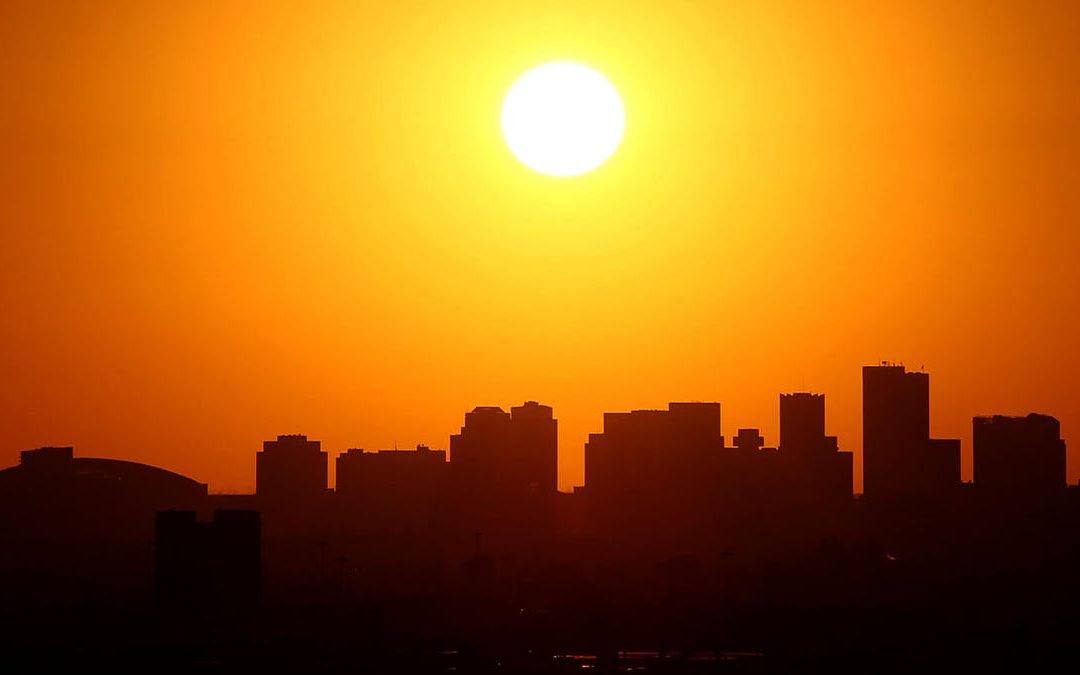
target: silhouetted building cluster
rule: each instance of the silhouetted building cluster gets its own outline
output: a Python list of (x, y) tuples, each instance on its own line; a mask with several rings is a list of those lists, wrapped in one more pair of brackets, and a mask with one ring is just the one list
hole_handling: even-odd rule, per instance
[(848, 499), (852, 493), (853, 453), (839, 451), (837, 437), (825, 435), (825, 395), (806, 393), (781, 394), (780, 401), (780, 436), (779, 455), (788, 477), (788, 488), (810, 501)]
[[(837, 636), (857, 636), (876, 654), (896, 652), (888, 632), (931, 645), (931, 633), (963, 624), (966, 640), (1014, 639), (1017, 618), (1033, 604), (1056, 626), (1080, 628), (1068, 619), (1079, 602), (1080, 492), (1067, 486), (1065, 448), (1057, 419), (1044, 415), (974, 417), (974, 482), (960, 482), (960, 441), (930, 438), (929, 375), (886, 364), (863, 367), (863, 496), (853, 495), (853, 460), (827, 432), (825, 395), (800, 392), (779, 395), (779, 443), (770, 447), (758, 428), (742, 427), (725, 443), (718, 402), (672, 402), (664, 409), (604, 413), (602, 431), (590, 435), (585, 447), (585, 484), (570, 495), (557, 491), (558, 427), (552, 408), (532, 401), (510, 408), (476, 406), (444, 450), (348, 450), (336, 456), (337, 487), (327, 488), (328, 456), (319, 442), (302, 435), (280, 435), (256, 453), (256, 492), (250, 495), (210, 495), (204, 483), (135, 462), (75, 457), (71, 447), (23, 451), (19, 465), (0, 471), (0, 572), (23, 583), (6, 591), (0, 600), (23, 613), (22, 635), (59, 621), (54, 606), (104, 607), (102, 597), (143, 599), (146, 614), (196, 624), (211, 617), (275, 616), (259, 629), (281, 637), (279, 648), (327, 649), (372, 636), (368, 649), (381, 654), (388, 636), (412, 635), (425, 645), (462, 644), (482, 652), (551, 655), (549, 663), (615, 670), (653, 662), (634, 650), (559, 660), (565, 645), (679, 645), (670, 661), (688, 668), (697, 652), (724, 663), (718, 644), (738, 645), (737, 654), (782, 654), (778, 668), (803, 665), (816, 644), (849, 649)], [(1065, 644), (1038, 619), (1022, 614), (1045, 646)], [(458, 658), (458, 650), (438, 648), (432, 658)], [(425, 660), (420, 669), (465, 666)]]
[(520, 406), (512, 407), (509, 414), (498, 407), (480, 406), (465, 415), (465, 422), (459, 433), (450, 437), (450, 455), (455, 481), (465, 489), (493, 495), (511, 495), (525, 493), (554, 493), (557, 489), (557, 424), (551, 407), (531, 401)]
[(729, 449), (721, 433), (720, 403), (670, 403), (667, 410), (644, 410), (625, 413), (604, 413), (604, 433), (590, 435), (586, 448), (586, 489), (589, 495), (605, 494), (627, 497), (659, 493), (665, 500), (674, 495), (690, 496), (691, 501), (700, 505), (705, 494), (717, 497), (740, 495), (747, 500), (768, 499), (782, 491), (795, 491), (794, 499), (815, 495), (829, 499), (850, 499), (852, 492), (852, 454), (838, 451), (836, 438), (825, 435), (825, 396), (798, 392), (780, 395), (780, 448), (767, 448), (758, 428), (739, 428)]
[(902, 365), (881, 365), (863, 367), (863, 437), (864, 493), (867, 498), (888, 500), (906, 496), (927, 498), (960, 486), (960, 440), (930, 439), (929, 374), (920, 372), (906, 372)]
[(693, 489), (705, 475), (715, 468), (709, 465), (723, 460), (724, 440), (721, 431), (720, 403), (670, 403), (667, 410), (640, 410), (623, 413), (603, 413), (603, 433), (591, 434), (585, 448), (585, 489), (590, 494), (612, 499), (645, 499), (654, 494), (674, 495), (685, 494), (684, 489)]

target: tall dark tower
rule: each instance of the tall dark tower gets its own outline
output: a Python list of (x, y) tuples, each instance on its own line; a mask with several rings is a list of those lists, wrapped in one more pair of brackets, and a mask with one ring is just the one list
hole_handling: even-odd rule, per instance
[(780, 394), (780, 450), (782, 454), (801, 455), (820, 454), (836, 448), (828, 448), (825, 433), (825, 395), (806, 393)]
[(891, 498), (915, 494), (924, 495), (958, 486), (960, 479), (959, 441), (929, 439), (929, 377), (927, 373), (906, 372), (903, 366), (880, 365), (863, 367), (863, 422), (864, 494), (874, 498)]
[(805, 499), (824, 498), (838, 503), (850, 500), (852, 495), (853, 454), (839, 451), (837, 437), (825, 435), (825, 395), (799, 392), (780, 395), (780, 445), (778, 449), (781, 462), (791, 480), (789, 490)]
[(530, 491), (553, 493), (557, 491), (558, 452), (557, 421), (553, 416), (553, 408), (531, 401), (511, 409), (511, 418), (512, 440), (522, 473), (522, 481)]
[(456, 484), (471, 490), (488, 489), (507, 479), (505, 472), (506, 452), (510, 442), (510, 414), (496, 406), (479, 406), (466, 413), (460, 433), (450, 436), (450, 455), (451, 473)]

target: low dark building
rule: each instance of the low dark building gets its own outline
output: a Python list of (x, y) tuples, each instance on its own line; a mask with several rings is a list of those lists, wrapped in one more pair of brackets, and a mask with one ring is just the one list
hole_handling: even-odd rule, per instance
[(412, 491), (418, 489), (430, 488), (444, 479), (444, 473), (447, 467), (445, 451), (431, 449), (424, 445), (418, 445), (415, 450), (383, 450), (376, 452), (366, 452), (362, 449), (352, 448), (336, 458), (337, 494), (343, 497), (351, 497), (386, 492)]
[(1061, 494), (1066, 488), (1066, 444), (1060, 437), (1060, 424), (1054, 417), (1033, 413), (1023, 417), (997, 415), (973, 418), (974, 480), (976, 490), (984, 494), (1030, 498)]
[(327, 453), (322, 451), (319, 441), (310, 440), (304, 435), (279, 435), (276, 440), (263, 442), (263, 450), (256, 455), (256, 493), (261, 499), (273, 502), (291, 503), (296, 502), (301, 503), (319, 499), (327, 492)]
[(0, 470), (0, 571), (7, 578), (19, 578), (24, 583), (10, 585), (13, 594), (29, 593), (45, 605), (53, 594), (71, 602), (103, 592), (149, 594), (153, 583), (151, 578), (154, 513), (164, 509), (204, 509), (207, 498), (207, 485), (165, 469), (130, 461), (74, 456), (72, 447), (47, 447), (21, 452), (19, 465)]
[(199, 521), (195, 511), (162, 511), (155, 515), (155, 589), (159, 607), (168, 612), (216, 613), (221, 612), (231, 614), (251, 612), (259, 607), (261, 600), (261, 520), (258, 511), (236, 510), (217, 510), (212, 521)]
[(381, 513), (390, 510), (426, 505), (441, 494), (445, 486), (449, 469), (445, 451), (432, 449), (419, 444), (415, 450), (384, 450), (376, 452), (367, 452), (355, 448), (339, 455), (336, 460), (337, 494), (340, 499), (350, 503), (360, 503)]

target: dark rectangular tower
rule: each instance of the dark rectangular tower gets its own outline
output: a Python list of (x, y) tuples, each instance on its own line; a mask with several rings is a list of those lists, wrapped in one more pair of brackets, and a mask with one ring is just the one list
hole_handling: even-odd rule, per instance
[(839, 451), (836, 437), (825, 435), (825, 395), (799, 392), (780, 395), (780, 439), (779, 456), (787, 477), (793, 498), (816, 502), (823, 499), (832, 502), (844, 502), (851, 499), (853, 488), (852, 453)]
[(803, 455), (822, 454), (835, 448), (828, 448), (825, 433), (825, 395), (806, 393), (780, 394), (780, 452), (786, 455)]
[(522, 481), (530, 491), (545, 493), (553, 493), (557, 491), (558, 471), (558, 452), (557, 421), (553, 416), (553, 408), (533, 401), (528, 401), (522, 405), (511, 408), (512, 440), (522, 473)]
[(913, 495), (927, 496), (959, 486), (959, 442), (929, 439), (929, 375), (921, 372), (906, 372), (902, 365), (880, 365), (863, 367), (863, 425), (864, 491), (867, 497), (888, 499)]

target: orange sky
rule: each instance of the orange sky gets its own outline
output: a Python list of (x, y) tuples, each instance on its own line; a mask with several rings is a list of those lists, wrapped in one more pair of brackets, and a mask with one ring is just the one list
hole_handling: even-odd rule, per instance
[[(560, 421), (561, 485), (580, 483), (582, 445), (605, 411), (660, 406), (670, 400), (721, 400), (728, 437), (740, 426), (761, 426), (769, 443), (777, 441), (777, 393), (805, 388), (828, 395), (828, 425), (844, 449), (860, 450), (860, 365), (888, 358), (931, 371), (933, 433), (964, 440), (965, 476), (970, 477), (970, 419), (973, 414), (1043, 412), (1057, 416), (1070, 447), (1070, 479), (1080, 477), (1080, 262), (1080, 49), (1080, 11), (1073, 2), (412, 3), (56, 2), (7, 0), (0, 9), (0, 465), (14, 464), (19, 450), (47, 444), (75, 444), (77, 454), (137, 459), (177, 470), (229, 492), (253, 488), (255, 450), (276, 433), (307, 432), (334, 455), (348, 447), (446, 446), (467, 408), (535, 399), (553, 406)], [(628, 131), (619, 153), (596, 173), (569, 180), (535, 175), (512, 158), (498, 133), (500, 99), (518, 74), (554, 58), (582, 61), (604, 72), (624, 95)]]

